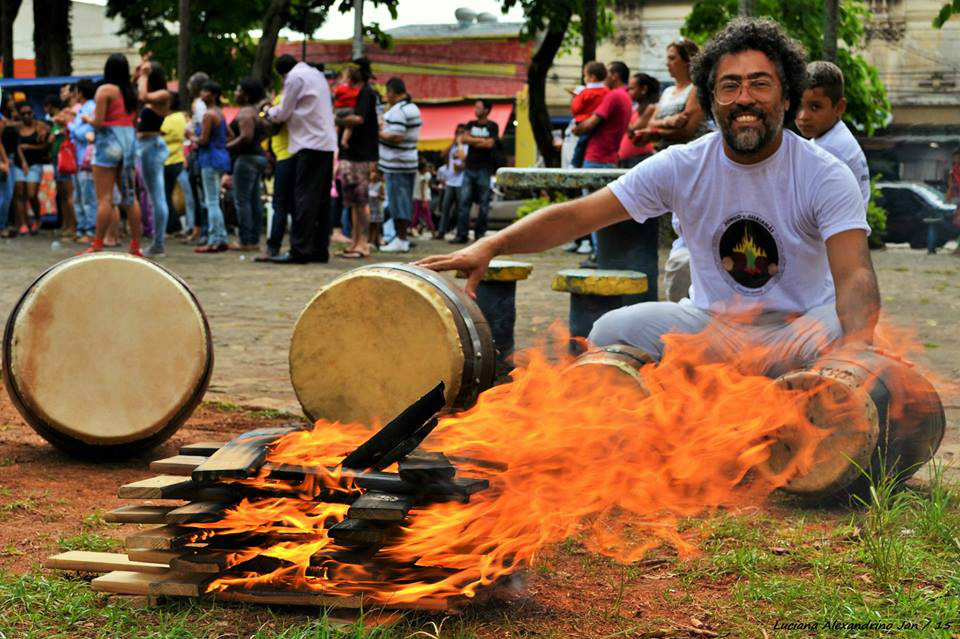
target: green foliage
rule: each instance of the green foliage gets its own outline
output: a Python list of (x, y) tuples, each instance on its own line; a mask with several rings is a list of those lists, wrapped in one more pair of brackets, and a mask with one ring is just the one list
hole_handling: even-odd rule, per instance
[(940, 28), (954, 15), (960, 15), (960, 0), (952, 0), (952, 2), (948, 2), (942, 6), (938, 14), (933, 21), (933, 27)]
[[(221, 84), (226, 91), (231, 91), (239, 79), (250, 74), (257, 45), (250, 31), (261, 28), (271, 0), (247, 0), (243, 2), (193, 2), (191, 20), (191, 69), (206, 72)], [(119, 33), (143, 44), (141, 52), (150, 51), (173, 77), (177, 62), (179, 35), (171, 26), (179, 23), (178, 0), (107, 0), (107, 16), (121, 19), (123, 25)], [(353, 0), (290, 0), (284, 27), (309, 35), (323, 25), (332, 7), (341, 12), (353, 11)], [(389, 46), (390, 38), (381, 31), (378, 24), (372, 22), (364, 25), (364, 33), (382, 46)], [(395, 19), (397, 0), (366, 0), (376, 6), (387, 6)]]
[(882, 238), (886, 231), (887, 211), (878, 204), (881, 193), (877, 184), (880, 179), (879, 174), (871, 179), (871, 193), (867, 208), (867, 221), (870, 226), (871, 230), (868, 241), (871, 247), (877, 248), (882, 247), (884, 243)]
[[(597, 44), (613, 35), (615, 24), (615, 14), (607, 7), (612, 4), (612, 0), (597, 0)], [(564, 38), (559, 54), (568, 55), (582, 48), (582, 23), (577, 13), (575, 18), (571, 20)]]
[(553, 193), (553, 200), (545, 194), (537, 198), (527, 200), (517, 208), (515, 220), (519, 220), (532, 213), (553, 203), (568, 201), (568, 198), (560, 191)]
[[(858, 130), (870, 135), (877, 129), (885, 126), (890, 116), (891, 106), (877, 70), (856, 52), (861, 46), (864, 36), (864, 26), (872, 17), (862, 0), (842, 0), (839, 7), (837, 31), (838, 45), (837, 63), (845, 76), (847, 107), (844, 119)], [(819, 0), (756, 0), (756, 15), (771, 17), (782, 25), (791, 36), (804, 45), (811, 60), (823, 59), (823, 2)], [(701, 44), (738, 14), (738, 0), (696, 0), (681, 30), (683, 34)]]
[(122, 545), (119, 540), (96, 533), (92, 532), (84, 532), (74, 537), (60, 538), (57, 542), (58, 549), (62, 552), (73, 551), (110, 552), (119, 549)]

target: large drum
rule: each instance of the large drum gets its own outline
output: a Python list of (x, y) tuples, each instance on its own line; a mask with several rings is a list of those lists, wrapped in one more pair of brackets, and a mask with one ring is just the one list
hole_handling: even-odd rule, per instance
[(112, 459), (143, 452), (167, 439), (183, 424), (203, 397), (212, 371), (213, 352), (208, 322), (195, 297), (180, 278), (151, 261), (116, 253), (101, 254), (68, 259), (49, 268), (21, 296), (6, 323), (3, 345), (3, 377), (9, 396), (26, 421), (49, 442), (70, 453), (96, 460)]
[[(934, 387), (912, 365), (875, 350), (855, 352), (839, 352), (820, 359), (808, 368), (782, 375), (776, 383), (786, 389), (808, 391), (805, 409), (807, 418), (814, 427), (824, 429), (824, 436), (813, 451), (813, 462), (808, 472), (797, 475), (783, 487), (785, 491), (817, 501), (834, 500), (852, 495), (869, 496), (870, 480), (861, 472), (868, 470), (876, 476), (883, 473), (905, 482), (918, 468), (931, 459), (941, 443), (945, 428), (944, 408)], [(807, 436), (807, 431), (799, 429), (784, 429), (773, 446), (766, 470), (775, 474), (781, 472), (805, 444), (799, 438)]]
[(495, 351), (490, 328), (476, 304), (452, 282), (430, 270), (406, 264), (385, 263), (357, 268), (335, 279), (311, 300), (296, 322), (289, 352), (291, 382), (305, 414), (312, 419), (369, 424), (386, 423), (441, 381), (445, 384), (446, 404), (451, 409), (466, 409), (475, 402), (479, 393), (493, 385), (495, 370)]

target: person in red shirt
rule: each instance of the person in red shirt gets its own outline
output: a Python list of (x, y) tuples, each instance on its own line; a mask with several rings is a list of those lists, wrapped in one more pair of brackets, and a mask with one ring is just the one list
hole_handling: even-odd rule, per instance
[(632, 101), (626, 89), (629, 78), (629, 68), (623, 62), (618, 61), (608, 64), (605, 83), (610, 90), (593, 113), (573, 128), (573, 133), (577, 135), (590, 134), (584, 160), (583, 168), (611, 168), (616, 166), (620, 142), (627, 129), (633, 110)]
[[(583, 71), (584, 85), (575, 93), (571, 103), (571, 111), (577, 124), (581, 123), (594, 113), (610, 90), (605, 83), (607, 75), (606, 67), (601, 62), (593, 61), (584, 65)], [(583, 166), (587, 143), (589, 139), (590, 133), (579, 136), (571, 163), (573, 167), (579, 168)]]
[[(333, 89), (334, 111), (336, 117), (345, 117), (353, 114), (357, 104), (360, 90), (364, 84), (364, 80), (357, 65), (347, 65), (340, 74), (340, 81)], [(349, 127), (340, 127), (339, 135), (340, 145), (345, 148), (349, 148), (349, 142), (353, 129)]]
[(627, 130), (621, 141), (618, 153), (618, 165), (622, 168), (631, 168), (654, 152), (653, 144), (649, 142), (642, 143), (637, 137), (637, 132), (645, 128), (654, 115), (660, 92), (660, 85), (658, 80), (645, 73), (636, 73), (630, 79), (627, 90), (636, 105)]

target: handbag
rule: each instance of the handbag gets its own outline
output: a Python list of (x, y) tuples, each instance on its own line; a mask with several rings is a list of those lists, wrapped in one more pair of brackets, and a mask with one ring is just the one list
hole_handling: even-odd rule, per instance
[(58, 152), (57, 163), (57, 172), (61, 175), (73, 175), (77, 173), (78, 167), (76, 153), (76, 148), (73, 142), (69, 138), (65, 138), (61, 144)]

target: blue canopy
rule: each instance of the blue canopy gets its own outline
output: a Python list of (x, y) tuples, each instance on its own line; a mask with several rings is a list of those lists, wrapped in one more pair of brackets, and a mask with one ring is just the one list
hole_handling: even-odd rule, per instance
[(88, 76), (57, 76), (33, 78), (0, 78), (0, 89), (9, 90), (21, 90), (26, 92), (30, 89), (55, 86), (58, 87), (64, 84), (71, 84), (83, 79), (88, 79), (96, 83), (103, 77), (99, 75), (90, 75)]

